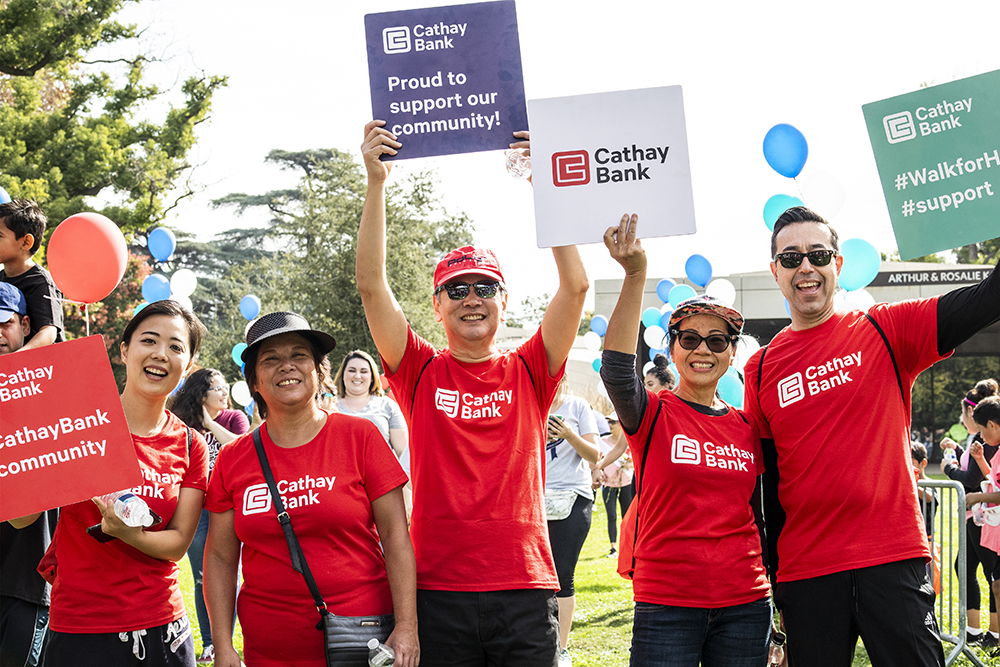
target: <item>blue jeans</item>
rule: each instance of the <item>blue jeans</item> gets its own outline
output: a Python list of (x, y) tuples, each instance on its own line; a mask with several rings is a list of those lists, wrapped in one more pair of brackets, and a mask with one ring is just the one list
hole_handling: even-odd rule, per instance
[(692, 608), (636, 602), (635, 607), (630, 667), (696, 667), (700, 664), (704, 667), (763, 667), (767, 662), (771, 617), (770, 599), (766, 597), (750, 603), (715, 609)]
[(211, 629), (206, 605), (203, 594), (203, 561), (209, 522), (209, 512), (203, 509), (195, 535), (187, 553), (191, 565), (194, 582), (194, 589), (195, 607), (203, 646), (212, 645)]

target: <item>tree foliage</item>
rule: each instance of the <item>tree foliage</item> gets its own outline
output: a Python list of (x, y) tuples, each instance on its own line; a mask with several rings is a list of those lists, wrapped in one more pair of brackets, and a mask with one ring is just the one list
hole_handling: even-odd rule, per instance
[[(99, 195), (109, 203), (100, 210), (127, 232), (147, 229), (162, 220), (172, 204), (167, 198), (190, 170), (186, 157), (195, 140), (194, 130), (208, 115), (213, 93), (226, 82), (222, 77), (196, 75), (182, 84), (183, 104), (171, 106), (158, 121), (142, 120), (153, 106), (160, 106), (165, 93), (142, 80), (150, 58), (140, 54), (113, 62), (85, 60), (96, 47), (135, 38), (137, 27), (120, 23), (113, 18), (125, 3), (138, 0), (64, 0), (45, 2), (34, 0), (0, 0), (0, 184), (13, 196), (37, 200), (55, 223), (76, 212), (95, 209), (85, 198)], [(177, 197), (191, 193), (188, 188)]]

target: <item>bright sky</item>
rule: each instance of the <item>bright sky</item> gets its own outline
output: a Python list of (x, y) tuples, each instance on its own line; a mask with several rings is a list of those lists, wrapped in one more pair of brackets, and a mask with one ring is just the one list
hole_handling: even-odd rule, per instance
[[(517, 8), (526, 95), (531, 99), (669, 85), (683, 86), (698, 234), (647, 241), (651, 277), (682, 276), (685, 258), (697, 252), (711, 260), (714, 276), (766, 269), (770, 236), (761, 216), (765, 201), (776, 193), (799, 195), (798, 185), (769, 169), (761, 149), (764, 133), (776, 123), (790, 123), (803, 132), (809, 144), (809, 158), (799, 182), (815, 171), (831, 172), (848, 193), (844, 207), (832, 220), (843, 238), (862, 237), (886, 253), (896, 248), (862, 114), (863, 104), (1000, 68), (1000, 4), (997, 0), (801, 2), (735, 2), (518, 0)], [(199, 127), (195, 179), (207, 188), (182, 204), (168, 224), (207, 237), (226, 228), (266, 220), (262, 217), (235, 218), (232, 210), (212, 211), (209, 201), (231, 192), (259, 193), (293, 185), (297, 175), (263, 163), (268, 151), (334, 147), (360, 154), (363, 124), (371, 117), (363, 14), (429, 6), (426, 0), (204, 2), (200, 0), (148, 0), (128, 9), (122, 18), (150, 28), (144, 39), (172, 59), (150, 73), (163, 85), (178, 88), (184, 76), (198, 72), (229, 76), (229, 85), (215, 96), (211, 121)], [(532, 197), (527, 184), (506, 175), (502, 151), (397, 162), (394, 176), (408, 169), (436, 169), (445, 208), (468, 213), (476, 225), (476, 243), (494, 248), (504, 265), (514, 304), (525, 296), (555, 291), (556, 274), (550, 251), (536, 249)], [(620, 277), (621, 271), (598, 240), (582, 249), (591, 280)]]

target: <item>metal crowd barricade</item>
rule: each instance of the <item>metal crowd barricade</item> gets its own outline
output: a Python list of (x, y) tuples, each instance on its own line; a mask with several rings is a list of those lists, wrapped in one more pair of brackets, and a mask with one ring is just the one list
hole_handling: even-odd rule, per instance
[[(946, 665), (952, 665), (963, 652), (971, 663), (979, 667), (985, 667), (980, 658), (966, 643), (967, 593), (967, 576), (976, 576), (974, 572), (967, 572), (965, 565), (967, 547), (966, 526), (965, 489), (959, 482), (927, 479), (918, 481), (918, 488), (934, 491), (936, 498), (933, 502), (936, 506), (931, 523), (930, 543), (933, 563), (931, 576), (936, 593), (936, 613), (939, 630), (942, 640), (954, 645), (950, 652), (946, 651)], [(922, 512), (926, 518), (927, 500), (921, 492), (919, 496)], [(957, 570), (954, 566), (956, 559), (961, 565)]]

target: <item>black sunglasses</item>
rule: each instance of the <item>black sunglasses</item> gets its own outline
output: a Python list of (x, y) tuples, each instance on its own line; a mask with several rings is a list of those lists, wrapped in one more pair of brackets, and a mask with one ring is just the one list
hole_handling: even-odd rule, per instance
[(806, 256), (812, 266), (827, 266), (838, 252), (834, 250), (815, 250), (807, 253), (791, 252), (778, 253), (775, 257), (776, 261), (780, 262), (781, 266), (787, 269), (793, 269), (799, 267)]
[(501, 287), (500, 281), (492, 281), (490, 282), (477, 282), (473, 284), (463, 283), (449, 283), (438, 287), (434, 292), (435, 296), (445, 290), (451, 300), (464, 300), (468, 295), (471, 288), (475, 290), (475, 294), (480, 298), (487, 299), (495, 297)]
[(693, 331), (687, 330), (683, 331), (675, 330), (670, 331), (676, 338), (681, 347), (686, 350), (696, 350), (700, 345), (704, 341), (710, 351), (717, 353), (722, 353), (733, 343), (738, 339), (738, 336), (732, 335), (713, 334), (709, 336), (704, 337)]

